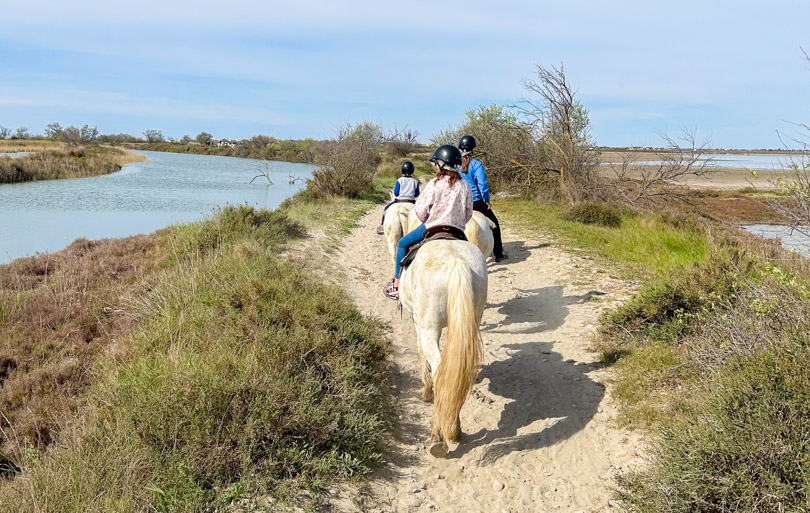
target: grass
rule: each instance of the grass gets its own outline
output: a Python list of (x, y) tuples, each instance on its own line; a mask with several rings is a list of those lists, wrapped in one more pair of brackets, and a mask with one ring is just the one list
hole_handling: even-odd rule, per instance
[(616, 270), (617, 274), (627, 277), (654, 277), (688, 267), (706, 259), (707, 240), (699, 225), (663, 214), (633, 215), (624, 212), (619, 214), (622, 218), (621, 225), (617, 227), (604, 226), (593, 223), (588, 224), (566, 219), (567, 207), (550, 204), (542, 204), (529, 200), (509, 200), (496, 203), (494, 208), (510, 225), (527, 230), (537, 230), (552, 236), (568, 246), (596, 257)]
[(136, 296), (148, 289), (158, 268), (161, 236), (135, 236), (118, 240), (89, 241), (81, 238), (59, 253), (18, 259), (0, 267), (0, 381), (0, 411), (3, 415), (0, 451), (19, 459), (21, 446), (40, 448), (50, 444), (60, 422), (79, 408), (79, 397), (95, 377), (88, 371), (100, 355), (111, 348), (117, 339), (132, 328), (134, 321), (126, 312), (127, 296)]
[(36, 151), (41, 151), (60, 150), (64, 149), (64, 144), (59, 142), (48, 140), (31, 140), (8, 139), (4, 140), (0, 140), (0, 152), (5, 153)]
[(33, 154), (17, 158), (0, 157), (0, 184), (30, 181), (87, 177), (107, 174), (120, 170), (123, 165), (127, 163), (144, 160), (144, 157), (119, 148), (100, 146), (93, 146), (63, 147), (59, 149), (44, 149), (48, 145), (33, 145), (29, 151), (34, 151)]
[(568, 208), (563, 214), (563, 218), (568, 221), (572, 221), (585, 224), (594, 224), (602, 226), (615, 228), (620, 226), (624, 216), (621, 210), (614, 206), (598, 203), (587, 202), (585, 203), (579, 203)]
[[(248, 508), (271, 501), (294, 501), (302, 489), (317, 492), (336, 479), (356, 478), (368, 472), (379, 460), (388, 409), (384, 372), (387, 347), (381, 325), (362, 316), (343, 292), (313, 277), (307, 261), (280, 256), (289, 241), (302, 236), (305, 230), (294, 218), (336, 207), (328, 201), (308, 208), (300, 198), (275, 212), (257, 211), (249, 207), (228, 207), (206, 222), (169, 228), (156, 237), (156, 255), (149, 259), (157, 269), (146, 287), (126, 301), (125, 314), (132, 326), (87, 365), (89, 382), (73, 396), (76, 406), (51, 429), (48, 451), (31, 450), (19, 436), (6, 441), (9, 468), (18, 475), (0, 487), (0, 502), (9, 506), (9, 511), (34, 511), (47, 504), (50, 511), (219, 511), (237, 503)], [(364, 208), (360, 204), (343, 217), (330, 219), (336, 230)]]
[(195, 142), (184, 143), (178, 142), (128, 143), (127, 147), (140, 150), (207, 155), (212, 155), (292, 162), (313, 163), (315, 154), (321, 142), (310, 139), (298, 140), (281, 140), (266, 136), (254, 136), (253, 138), (243, 141), (233, 147), (212, 145), (208, 146)]
[(610, 392), (622, 405), (622, 422), (650, 432), (649, 464), (619, 476), (616, 497), (627, 512), (657, 512), (806, 511), (810, 500), (810, 443), (806, 440), (810, 427), (810, 375), (810, 267), (807, 262), (768, 243), (731, 231), (715, 223), (664, 213), (625, 214), (617, 228), (566, 220), (564, 207), (517, 200), (495, 205), (508, 223), (556, 237), (566, 246), (594, 255), (619, 274), (640, 279), (642, 285), (632, 299), (603, 316), (597, 348), (614, 371)]

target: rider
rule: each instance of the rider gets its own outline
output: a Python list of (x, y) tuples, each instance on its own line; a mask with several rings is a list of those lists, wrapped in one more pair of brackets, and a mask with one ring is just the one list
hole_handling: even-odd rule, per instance
[(435, 150), (431, 159), (437, 174), (427, 185), (415, 204), (415, 214), (424, 223), (401, 238), (397, 246), (395, 276), (385, 289), (386, 296), (392, 299), (398, 299), (399, 276), (401, 271), (400, 262), (405, 256), (409, 247), (422, 239), (426, 229), (438, 226), (451, 226), (463, 232), (466, 224), (472, 217), (473, 203), (470, 189), (460, 177), (460, 167), (462, 163), (461, 151), (453, 145), (443, 145)]
[(403, 202), (415, 203), (416, 197), (420, 195), (419, 186), (419, 181), (412, 177), (414, 170), (414, 166), (412, 162), (405, 160), (401, 166), (401, 171), (402, 175), (396, 182), (394, 190), (395, 200), (385, 206), (380, 224), (376, 232), (381, 235), (384, 233), (383, 226), (386, 210), (392, 205), (396, 203)]
[(477, 145), (476, 139), (471, 135), (464, 135), (460, 140), (458, 146), (462, 153), (462, 161), (461, 176), (469, 183), (472, 193), (474, 210), (481, 212), (497, 225), (493, 228), (494, 244), (494, 254), (496, 263), (509, 258), (503, 250), (500, 226), (498, 221), (491, 208), (490, 199), (490, 193), (485, 170), (483, 165), (479, 160), (472, 158), (472, 154)]

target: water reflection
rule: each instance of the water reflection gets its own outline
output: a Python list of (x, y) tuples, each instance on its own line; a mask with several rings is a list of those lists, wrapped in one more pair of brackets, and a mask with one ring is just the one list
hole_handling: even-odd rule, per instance
[(37, 252), (59, 250), (78, 237), (98, 238), (117, 237), (150, 232), (173, 223), (193, 221), (211, 213), (214, 208), (226, 204), (244, 203), (272, 209), (305, 186), (302, 180), (290, 185), (290, 177), (309, 178), (314, 167), (310, 165), (269, 161), (269, 174), (275, 185), (269, 185), (263, 176), (250, 185), (250, 180), (259, 173), (260, 160), (140, 151), (150, 160), (127, 165), (121, 172), (99, 177), (0, 185), (0, 262)]
[[(714, 167), (743, 169), (776, 170), (790, 169), (793, 163), (802, 166), (803, 161), (801, 155), (775, 154), (716, 154), (707, 156), (712, 159), (711, 166)], [(661, 162), (658, 160), (645, 160), (632, 163), (638, 165), (655, 165)], [(602, 163), (602, 165), (609, 166), (611, 163)], [(645, 158), (642, 153), (641, 158)], [(614, 166), (618, 164), (613, 163)]]
[(804, 227), (803, 233), (784, 225), (754, 224), (740, 227), (750, 233), (770, 239), (781, 239), (782, 246), (786, 249), (790, 250), (794, 250), (806, 257), (810, 257), (810, 237), (805, 233), (810, 233), (810, 227)]

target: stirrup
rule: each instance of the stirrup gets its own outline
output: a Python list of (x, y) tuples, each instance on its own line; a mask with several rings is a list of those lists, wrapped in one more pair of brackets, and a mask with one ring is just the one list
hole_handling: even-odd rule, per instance
[(395, 300), (399, 300), (398, 289), (394, 289), (394, 280), (393, 280), (387, 284), (384, 289), (384, 294), (390, 299)]
[(377, 229), (377, 234), (379, 235), (383, 235), (384, 233), (384, 229), (382, 225), (380, 225)]

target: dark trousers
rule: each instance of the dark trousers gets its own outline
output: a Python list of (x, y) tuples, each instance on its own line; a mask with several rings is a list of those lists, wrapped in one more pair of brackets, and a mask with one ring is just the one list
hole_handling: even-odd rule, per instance
[(482, 213), (489, 219), (493, 221), (496, 226), (493, 230), (494, 240), (494, 247), (493, 251), (495, 256), (499, 257), (503, 256), (503, 250), (500, 226), (498, 221), (492, 209), (487, 207), (487, 203), (483, 200), (476, 200), (473, 204), (473, 209)]

